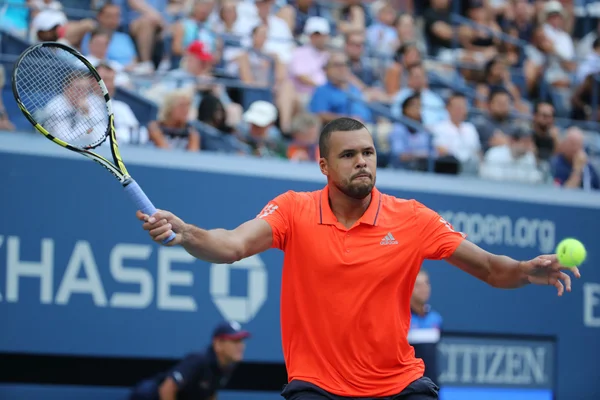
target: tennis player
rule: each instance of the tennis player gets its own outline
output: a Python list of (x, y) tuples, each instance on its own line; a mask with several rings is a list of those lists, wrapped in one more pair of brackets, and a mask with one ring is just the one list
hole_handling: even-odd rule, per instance
[[(253, 219), (232, 230), (206, 230), (186, 223), (172, 213), (161, 210), (151, 217), (138, 211), (137, 215), (152, 238), (159, 243), (175, 231), (176, 237), (169, 245), (182, 245), (192, 256), (214, 263), (231, 263), (274, 247), (285, 251), (281, 298), (281, 325), (283, 351), (289, 380), (282, 393), (285, 399), (303, 400), (361, 398), (368, 399), (424, 400), (438, 399), (438, 387), (424, 375), (424, 362), (416, 358), (407, 338), (410, 321), (410, 296), (423, 259), (442, 259), (496, 288), (510, 289), (532, 284), (555, 286), (559, 295), (571, 290), (571, 280), (553, 255), (542, 255), (528, 261), (519, 261), (485, 251), (469, 241), (435, 212), (417, 201), (401, 199), (381, 193), (376, 188), (376, 153), (371, 135), (362, 123), (350, 118), (338, 118), (326, 125), (320, 135), (320, 170), (327, 178), (327, 184), (322, 190), (301, 193), (289, 191), (275, 198)], [(573, 267), (574, 276), (581, 277), (578, 269)]]

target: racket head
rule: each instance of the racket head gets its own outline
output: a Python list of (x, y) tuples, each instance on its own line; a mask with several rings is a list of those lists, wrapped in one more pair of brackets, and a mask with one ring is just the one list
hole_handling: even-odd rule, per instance
[(112, 135), (113, 117), (111, 100), (107, 88), (97, 71), (85, 57), (69, 46), (55, 42), (43, 42), (31, 46), (20, 55), (15, 64), (12, 75), (12, 88), (15, 99), (20, 109), (36, 130), (57, 144), (75, 150), (89, 150), (98, 147)]

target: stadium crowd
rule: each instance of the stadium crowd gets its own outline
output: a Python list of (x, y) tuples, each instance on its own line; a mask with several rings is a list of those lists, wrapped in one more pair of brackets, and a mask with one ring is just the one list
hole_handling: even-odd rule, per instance
[[(600, 181), (588, 146), (598, 141), (598, 132), (587, 132), (582, 122), (600, 122), (597, 98), (600, 94), (600, 25), (595, 21), (579, 39), (574, 38), (576, 19), (572, 0), (458, 0), (341, 0), (328, 2), (312, 0), (130, 0), (68, 0), (96, 13), (94, 18), (70, 18), (68, 8), (58, 0), (28, 0), (22, 5), (9, 3), (0, 20), (1, 29), (33, 42), (57, 40), (79, 49), (97, 67), (112, 95), (119, 86), (154, 102), (159, 108), (157, 119), (142, 127), (132, 109), (117, 97), (114, 106), (118, 142), (192, 151), (219, 151), (305, 162), (318, 160), (318, 133), (321, 126), (342, 115), (362, 120), (373, 133), (382, 167), (478, 175), (486, 179), (562, 185), (569, 188), (600, 189)], [(263, 97), (245, 105), (243, 92), (262, 88)], [(10, 115), (0, 114), (0, 129), (11, 129)]]

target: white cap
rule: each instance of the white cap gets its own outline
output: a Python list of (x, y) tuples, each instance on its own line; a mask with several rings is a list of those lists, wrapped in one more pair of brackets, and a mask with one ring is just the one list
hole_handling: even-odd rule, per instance
[(266, 127), (271, 124), (275, 122), (277, 118), (278, 112), (274, 105), (266, 101), (259, 100), (252, 103), (247, 111), (243, 114), (243, 118), (245, 122), (253, 124), (260, 127)]
[(57, 26), (61, 26), (67, 23), (68, 21), (66, 16), (63, 12), (54, 10), (43, 10), (36, 15), (31, 24), (32, 29), (34, 32), (43, 31), (47, 31)]
[(310, 35), (314, 33), (318, 33), (326, 35), (330, 34), (330, 26), (328, 20), (322, 17), (314, 16), (308, 18), (305, 24), (304, 28), (304, 32), (306, 35)]
[(555, 0), (551, 0), (551, 1), (546, 2), (544, 6), (544, 13), (547, 15), (554, 13), (556, 13), (563, 14), (564, 10), (564, 9), (562, 5), (559, 1)]

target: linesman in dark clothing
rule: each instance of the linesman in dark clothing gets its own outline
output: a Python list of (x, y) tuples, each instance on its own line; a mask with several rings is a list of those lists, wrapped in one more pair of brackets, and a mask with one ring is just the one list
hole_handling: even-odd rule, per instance
[(243, 330), (237, 322), (226, 322), (217, 326), (213, 332), (212, 343), (202, 353), (190, 353), (176, 365), (168, 371), (160, 373), (152, 378), (140, 382), (133, 390), (129, 400), (216, 400), (217, 391), (227, 384), (235, 367), (243, 358), (245, 347), (244, 340), (250, 336), (249, 332)]

